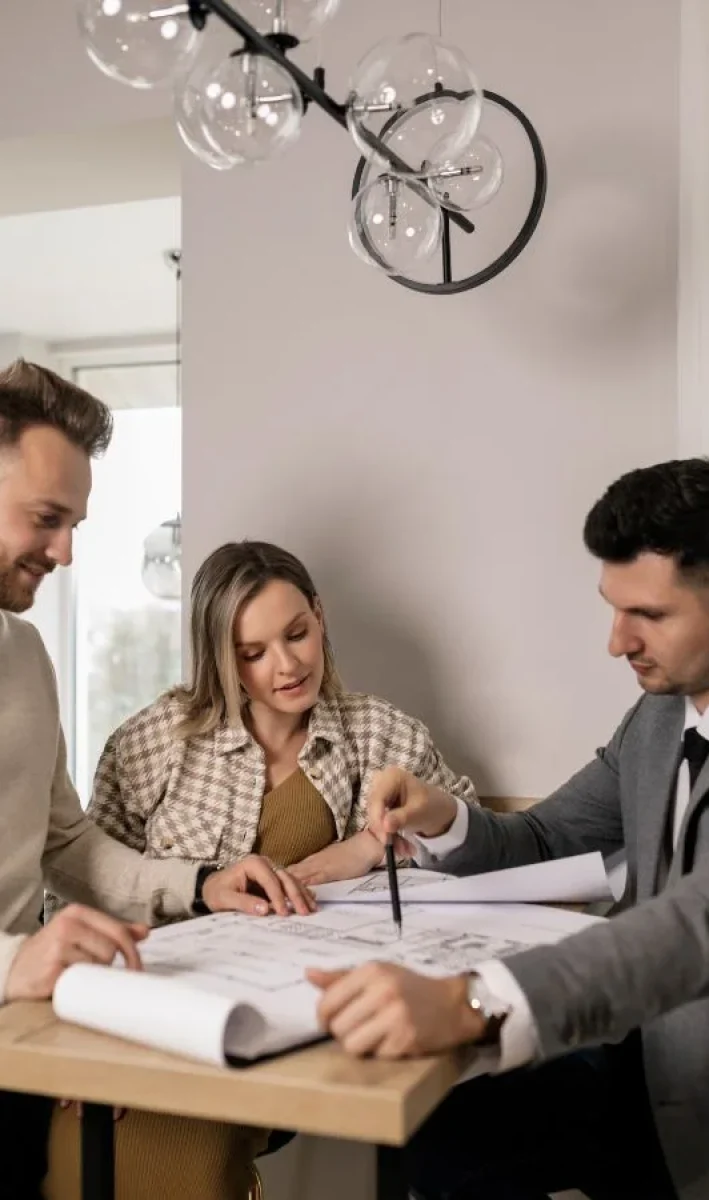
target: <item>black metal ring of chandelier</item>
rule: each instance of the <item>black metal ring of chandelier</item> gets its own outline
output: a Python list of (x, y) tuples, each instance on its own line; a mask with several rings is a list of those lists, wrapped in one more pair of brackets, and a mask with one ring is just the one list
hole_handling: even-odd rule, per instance
[[(506, 269), (522, 252), (530, 240), (539, 222), (545, 204), (547, 185), (547, 173), (546, 160), (541, 140), (533, 124), (520, 108), (501, 94), (485, 89), (483, 95), (486, 101), (498, 105), (519, 122), (530, 144), (534, 160), (535, 180), (531, 204), (521, 228), (506, 250), (487, 266), (469, 276), (456, 280), (452, 278), (452, 255), (450, 235), (451, 217), (446, 207), (442, 205), (443, 225), (441, 249), (443, 270), (443, 281), (435, 283), (418, 281), (396, 274), (388, 276), (395, 282), (410, 289), (430, 295), (454, 295), (477, 287), (489, 281)], [(361, 189), (365, 173), (372, 165), (371, 160), (361, 157), (353, 177), (352, 194), (353, 200)], [(444, 89), (420, 96), (416, 103), (421, 106), (440, 96), (463, 99), (459, 93)], [(379, 136), (381, 140), (400, 121), (404, 121), (412, 114), (410, 109), (404, 116), (396, 114), (387, 121)], [(469, 235), (475, 232), (474, 224), (457, 214), (457, 223)], [(376, 262), (378, 256), (371, 245), (366, 245), (366, 234), (363, 240), (368, 252)]]

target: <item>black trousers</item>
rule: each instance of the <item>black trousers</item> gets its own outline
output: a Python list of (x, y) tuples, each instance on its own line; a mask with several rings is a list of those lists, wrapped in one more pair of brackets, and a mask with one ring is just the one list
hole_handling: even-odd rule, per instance
[(42, 1200), (41, 1185), (47, 1170), (47, 1154), (49, 1130), (53, 1101), (43, 1097), (0, 1091), (0, 1197), (4, 1200)]
[(591, 1200), (677, 1200), (658, 1141), (645, 1086), (639, 1035), (634, 1035), (619, 1046), (575, 1053), (539, 1066), (473, 1080), (456, 1088), (413, 1138), (407, 1149), (408, 1178), (420, 1200), (545, 1200), (550, 1193), (578, 1188)]

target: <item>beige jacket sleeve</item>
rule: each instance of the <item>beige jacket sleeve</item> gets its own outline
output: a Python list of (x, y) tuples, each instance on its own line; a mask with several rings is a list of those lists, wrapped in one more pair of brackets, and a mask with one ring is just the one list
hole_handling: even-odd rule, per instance
[(52, 787), (50, 822), (43, 860), (43, 870), (48, 887), (63, 899), (77, 901), (105, 911), (119, 918), (152, 924), (189, 915), (194, 895), (197, 866), (177, 860), (155, 860), (144, 857), (137, 851), (122, 845), (104, 832), (82, 811), (78, 797), (67, 772), (65, 742), (60, 731), (56, 770)]

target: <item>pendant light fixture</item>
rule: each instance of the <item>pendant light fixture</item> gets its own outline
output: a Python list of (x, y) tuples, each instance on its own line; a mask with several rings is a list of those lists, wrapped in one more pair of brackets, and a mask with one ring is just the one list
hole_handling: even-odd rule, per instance
[[(518, 257), (536, 230), (545, 202), (547, 173), (544, 151), (536, 130), (524, 112), (504, 96), (482, 88), (466, 56), (442, 37), (442, 0), (438, 0), (438, 35), (414, 32), (378, 43), (354, 70), (345, 103), (338, 103), (325, 89), (325, 70), (319, 65), (311, 77), (288, 56), (293, 49), (316, 34), (336, 14), (341, 0), (182, 0), (77, 0), (80, 29), (91, 60), (109, 76), (138, 88), (174, 86), (175, 118), (182, 140), (201, 162), (219, 171), (260, 163), (286, 152), (297, 142), (308, 106), (313, 102), (350, 134), (362, 156), (353, 180), (348, 239), (357, 256), (405, 287), (433, 295), (460, 293), (494, 278)], [(452, 267), (458, 231), (471, 236), (477, 229), (470, 215), (495, 199), (506, 177), (500, 150), (479, 128), (487, 104), (518, 125), (531, 150), (534, 168), (531, 201), (517, 232), (496, 257), (473, 274), (456, 278)], [(211, 56), (202, 33), (209, 18), (220, 21), (240, 39), (232, 49)], [(441, 281), (431, 281), (431, 260), (440, 262)]]
[[(181, 563), (182, 536), (181, 519), (179, 512), (175, 517), (165, 520), (145, 538), (143, 549), (142, 581), (152, 595), (161, 600), (175, 602), (181, 599), (182, 582)], [(175, 275), (176, 293), (176, 406), (180, 408), (181, 398), (181, 251), (171, 250), (165, 253), (165, 261)]]

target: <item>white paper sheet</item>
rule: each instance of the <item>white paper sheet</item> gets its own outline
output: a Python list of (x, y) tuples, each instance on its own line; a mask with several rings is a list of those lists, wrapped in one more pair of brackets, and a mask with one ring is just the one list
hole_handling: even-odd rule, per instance
[[(398, 870), (400, 898), (402, 904), (441, 903), (588, 903), (614, 899), (602, 856), (598, 851), (586, 854), (460, 878), (441, 873), (413, 868)], [(322, 885), (314, 889), (320, 904), (341, 903), (380, 903), (389, 897), (388, 875), (384, 869), (358, 879)]]
[(223, 1063), (228, 1054), (249, 1059), (307, 1042), (319, 1035), (316, 1010), (319, 994), (304, 978), (307, 967), (343, 968), (376, 959), (397, 962), (425, 974), (441, 976), (471, 971), (481, 959), (508, 955), (531, 945), (554, 942), (591, 924), (597, 918), (536, 906), (515, 905), (407, 906), (401, 939), (392, 921), (388, 905), (346, 905), (329, 907), (307, 918), (256, 918), (222, 913), (154, 931), (141, 948), (145, 973), (131, 973), (119, 968), (79, 965), (69, 968), (60, 979), (54, 994), (54, 1008), (60, 1018), (212, 1063)]
[(62, 1019), (167, 1051), (215, 1064), (224, 1063), (225, 1035), (234, 1006), (233, 996), (215, 994), (146, 972), (137, 972), (88, 964), (77, 964), (63, 973), (54, 989), (53, 1004), (55, 1013)]

